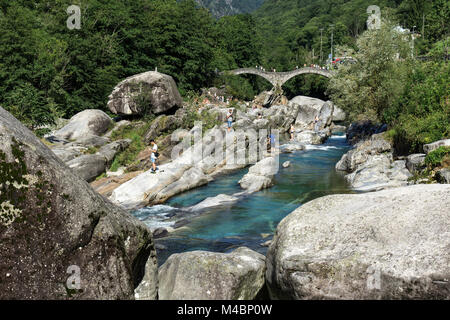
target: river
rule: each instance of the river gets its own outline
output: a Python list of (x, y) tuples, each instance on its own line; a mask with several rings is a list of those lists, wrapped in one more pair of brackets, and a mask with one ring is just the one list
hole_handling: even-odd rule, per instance
[[(325, 144), (317, 146), (307, 146), (306, 150), (280, 155), (280, 165), (286, 161), (291, 161), (291, 166), (285, 169), (281, 167), (275, 178), (275, 183), (273, 187), (248, 196), (231, 206), (213, 209), (192, 220), (189, 224), (172, 232), (168, 238), (156, 239), (158, 262), (161, 266), (171, 254), (196, 250), (204, 250), (218, 252), (229, 252), (240, 246), (246, 246), (265, 255), (268, 248), (260, 245), (271, 239), (279, 222), (286, 216), (304, 203), (322, 196), (339, 193), (352, 193), (342, 176), (335, 171), (335, 165), (342, 155), (351, 148), (346, 142), (344, 135), (332, 135)], [(159, 227), (167, 227), (172, 224), (166, 221), (171, 213), (196, 204), (207, 198), (222, 194), (231, 195), (242, 190), (237, 182), (248, 172), (247, 168), (228, 175), (219, 177), (214, 181), (205, 186), (181, 194), (169, 200), (166, 204), (142, 209), (132, 213), (138, 218), (152, 228)]]

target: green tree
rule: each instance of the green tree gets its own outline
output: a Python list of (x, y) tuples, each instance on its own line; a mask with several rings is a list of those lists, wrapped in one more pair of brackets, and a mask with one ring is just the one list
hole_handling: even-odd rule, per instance
[(408, 62), (409, 35), (397, 31), (390, 22), (384, 21), (380, 30), (367, 30), (357, 41), (358, 50), (355, 56), (357, 62), (353, 64), (345, 64), (340, 66), (330, 81), (328, 89), (333, 101), (350, 113), (352, 118), (362, 117), (379, 121), (383, 119), (384, 112), (402, 92), (410, 63)]

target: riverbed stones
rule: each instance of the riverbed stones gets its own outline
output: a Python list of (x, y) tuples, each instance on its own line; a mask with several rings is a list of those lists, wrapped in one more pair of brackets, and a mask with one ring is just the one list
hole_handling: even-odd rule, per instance
[[(154, 252), (151, 234), (145, 225), (95, 192), (90, 186), (64, 165), (61, 160), (30, 131), (4, 109), (0, 108), (0, 169), (2, 180), (0, 187), (0, 270), (2, 275), (0, 283), (0, 299), (47, 300), (70, 299), (133, 299), (135, 289), (143, 278), (145, 266), (150, 253)], [(80, 271), (80, 291), (76, 288), (67, 288), (68, 270)]]
[(171, 255), (168, 259), (159, 269), (159, 299), (164, 300), (251, 300), (255, 298), (264, 286), (265, 260), (265, 256), (242, 246), (231, 253), (218, 253), (199, 251), (189, 252)]
[(324, 197), (308, 202), (285, 218), (278, 226), (273, 242), (268, 251), (266, 277), (271, 299), (450, 299), (450, 233), (450, 185), (434, 185), (418, 185), (357, 195), (335, 195)]
[(71, 118), (68, 124), (61, 129), (55, 132), (54, 136), (61, 139), (70, 140), (77, 140), (86, 138), (86, 136), (100, 136), (108, 131), (108, 130), (112, 124), (112, 120), (104, 111), (91, 109), (89, 110), (85, 110), (77, 114)]
[(175, 82), (171, 76), (153, 71), (149, 71), (128, 78), (118, 84), (114, 89), (112, 93), (109, 97), (108, 106), (111, 112), (121, 115), (136, 115), (161, 114), (178, 107), (182, 107), (182, 99)]

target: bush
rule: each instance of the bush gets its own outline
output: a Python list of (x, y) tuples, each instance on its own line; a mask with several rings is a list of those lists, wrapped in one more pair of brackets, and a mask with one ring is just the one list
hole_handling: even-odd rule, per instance
[(428, 166), (432, 168), (438, 167), (443, 165), (448, 160), (450, 160), (450, 147), (445, 147), (443, 146), (431, 152), (426, 156), (425, 161)]
[(418, 152), (422, 152), (422, 145), (446, 138), (450, 136), (450, 101), (448, 89), (448, 83), (450, 83), (450, 66), (446, 63), (438, 63), (433, 62), (429, 63), (417, 63), (409, 76), (407, 84), (403, 93), (390, 108), (385, 111), (384, 116), (385, 121), (391, 124), (395, 129), (394, 141), (396, 150), (402, 154)]
[(151, 124), (151, 121), (140, 124), (136, 124), (136, 123), (125, 126), (113, 132), (111, 136), (112, 140), (126, 139), (130, 139), (132, 141), (129, 147), (115, 157), (110, 169), (113, 172), (117, 171), (119, 167), (124, 166), (128, 166), (134, 163), (139, 153), (145, 149), (146, 145), (144, 141), (144, 137)]

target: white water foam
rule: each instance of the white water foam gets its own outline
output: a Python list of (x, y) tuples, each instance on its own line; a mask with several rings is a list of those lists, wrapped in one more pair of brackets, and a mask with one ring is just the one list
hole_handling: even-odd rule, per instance
[(148, 227), (152, 230), (159, 228), (165, 228), (172, 227), (175, 223), (175, 221), (167, 221), (171, 218), (170, 214), (177, 212), (179, 209), (170, 206), (164, 205), (155, 205), (155, 206), (143, 208), (134, 212), (134, 216), (145, 223)]
[(305, 150), (321, 150), (325, 151), (330, 150), (338, 150), (339, 148), (335, 146), (331, 146), (317, 145), (305, 145)]

